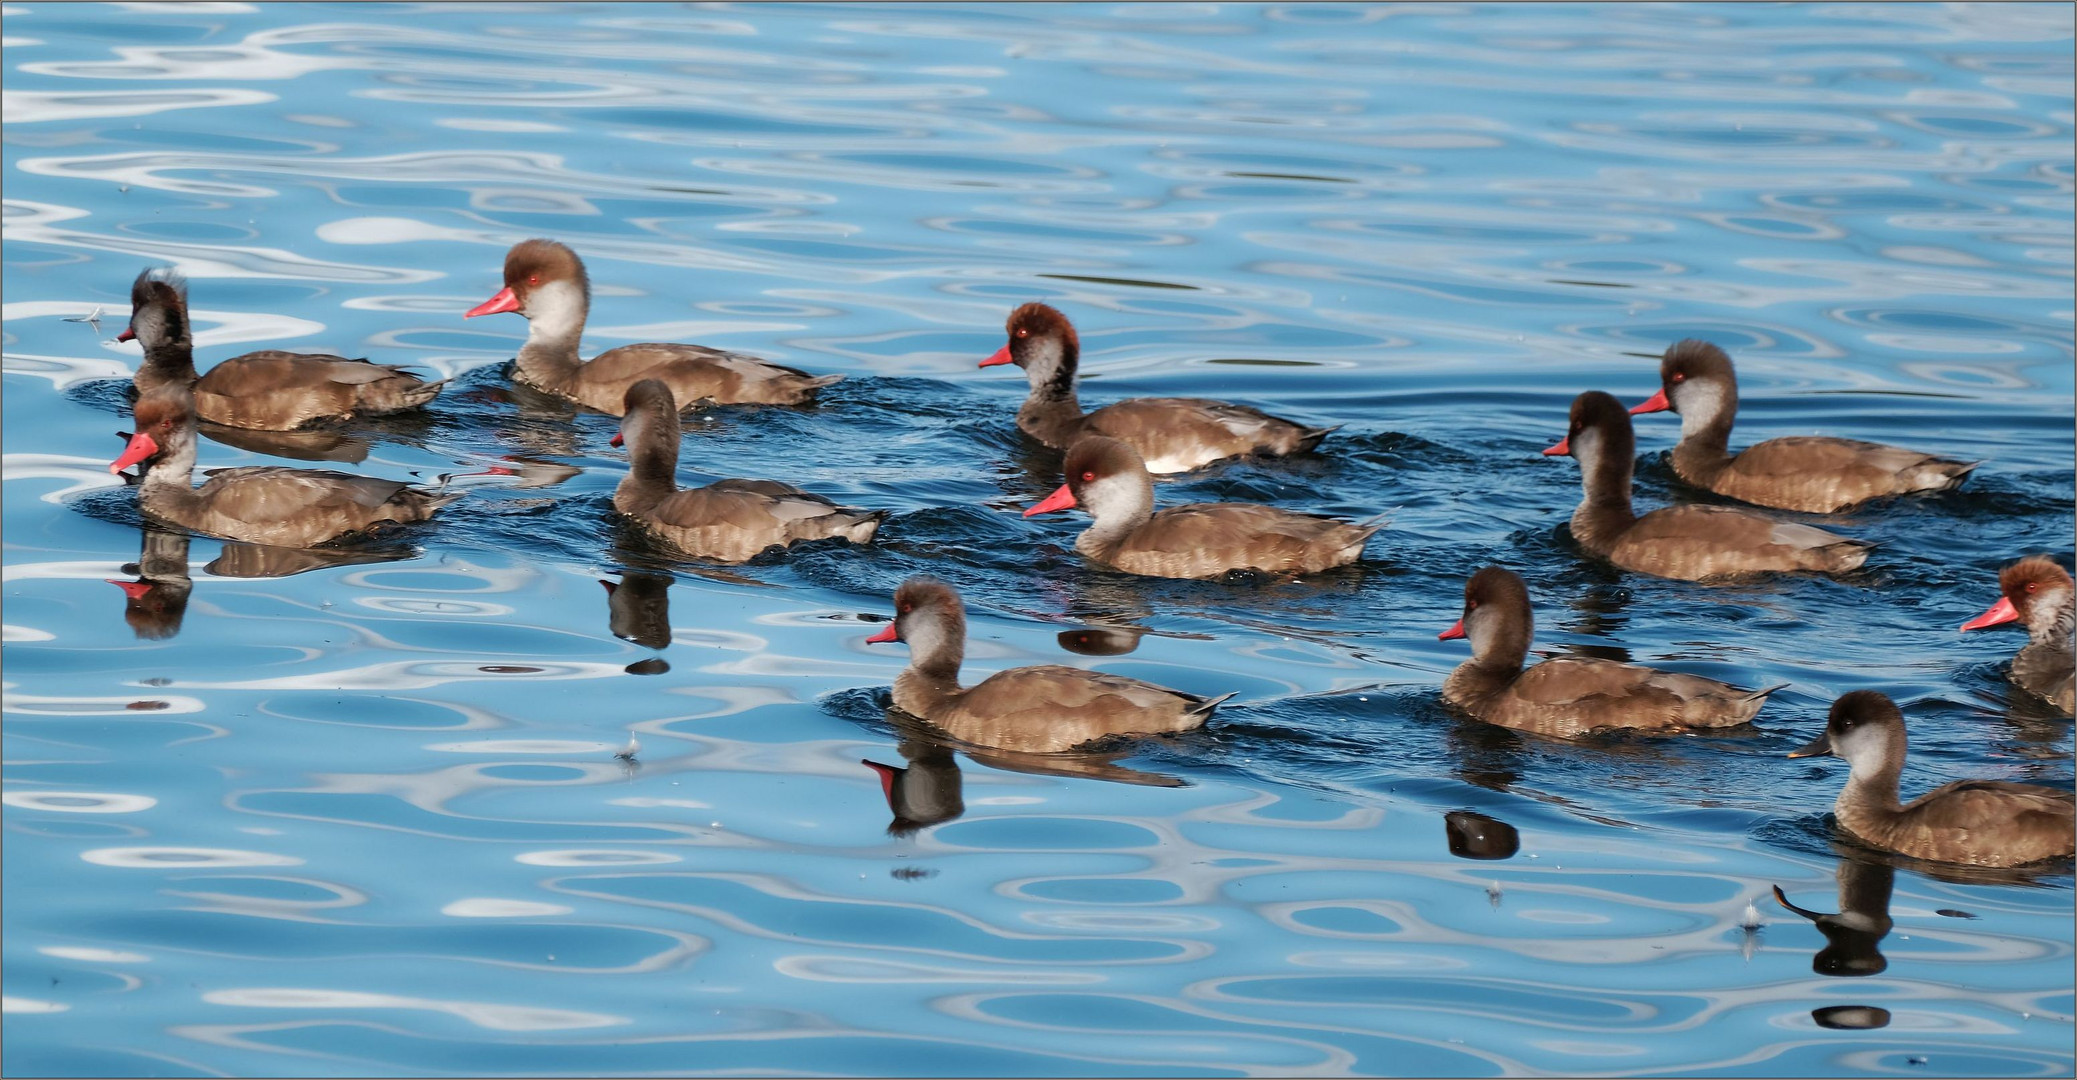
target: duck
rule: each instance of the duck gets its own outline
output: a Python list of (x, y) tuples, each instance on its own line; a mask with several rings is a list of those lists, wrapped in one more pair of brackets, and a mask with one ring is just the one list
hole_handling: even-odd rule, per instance
[(1636, 415), (1672, 410), (1681, 416), (1681, 438), (1670, 458), (1675, 474), (1687, 483), (1749, 504), (1819, 514), (1836, 513), (1880, 497), (1943, 491), (1957, 487), (1981, 462), (1961, 462), (1889, 445), (1835, 437), (1799, 436), (1765, 440), (1733, 455), (1727, 447), (1739, 400), (1733, 362), (1720, 346), (1690, 338), (1671, 345), (1661, 357), (1661, 389), (1629, 411)]
[(136, 487), (139, 509), (148, 519), (211, 537), (288, 548), (308, 548), (369, 532), (386, 523), (412, 523), (430, 519), (436, 511), (462, 497), (462, 492), (440, 493), (396, 481), (336, 472), (264, 466), (212, 470), (202, 487), (192, 487), (197, 438), (193, 396), (188, 387), (171, 382), (139, 400), (134, 410), (135, 430), (120, 457), (108, 466), (112, 474), (140, 461), (146, 463)]
[(1025, 517), (1079, 507), (1090, 513), (1093, 522), (1076, 540), (1074, 549), (1091, 559), (1128, 573), (1154, 577), (1204, 579), (1239, 570), (1302, 574), (1350, 564), (1360, 558), (1367, 539), (1385, 526), (1382, 519), (1360, 524), (1252, 503), (1199, 503), (1182, 505), (1155, 512), (1151, 477), (1138, 450), (1126, 441), (1090, 434), (1078, 439), (1065, 458), (1066, 484), (1022, 513)]
[(2070, 790), (1998, 780), (1962, 780), (1942, 786), (1905, 805), (1899, 803), (1899, 778), (1904, 767), (1907, 740), (1903, 716), (1891, 699), (1876, 690), (1856, 690), (1840, 696), (1831, 706), (1825, 730), (1809, 743), (1789, 753), (1791, 758), (1831, 755), (1847, 760), (1851, 772), (1833, 810), (1843, 830), (1872, 847), (1928, 861), (1983, 867), (2013, 867), (2071, 855), (2077, 839), (2077, 805)]
[(912, 650), (909, 665), (895, 681), (892, 698), (896, 707), (971, 745), (1017, 752), (1055, 754), (1112, 736), (1173, 733), (1199, 728), (1231, 693), (1208, 699), (1129, 677), (1059, 665), (1036, 665), (1000, 671), (969, 688), (958, 682), (966, 638), (965, 610), (959, 593), (947, 583), (921, 574), (904, 581), (896, 591), (894, 621), (865, 640), (869, 643), (906, 642)]
[(141, 530), (140, 556), (136, 563), (125, 566), (122, 571), (135, 574), (138, 580), (104, 579), (108, 584), (116, 585), (125, 595), (125, 621), (137, 638), (144, 640), (167, 640), (179, 634), (193, 586), (189, 561), (190, 537), (186, 533), (169, 531), (147, 526)]
[(464, 318), (516, 311), (529, 321), (528, 338), (516, 357), (513, 379), (537, 390), (608, 415), (622, 415), (626, 392), (643, 378), (661, 380), (687, 409), (699, 403), (800, 405), (812, 401), (819, 390), (842, 380), (842, 375), (816, 376), (748, 355), (693, 344), (645, 343), (616, 347), (584, 362), (578, 350), (589, 307), (588, 275), (573, 249), (556, 241), (536, 238), (522, 241), (508, 250), (504, 266), (504, 287), (490, 299), (467, 311)]
[(1877, 858), (1843, 856), (1836, 871), (1839, 912), (1830, 914), (1805, 909), (1791, 902), (1778, 884), (1771, 887), (1775, 900), (1786, 909), (1812, 922), (1828, 943), (1812, 957), (1812, 970), (1818, 974), (1839, 977), (1860, 977), (1878, 974), (1887, 969), (1887, 961), (1879, 949), (1879, 942), (1894, 928), (1890, 911), (1896, 867)]
[(1861, 566), (1874, 544), (1841, 536), (1810, 525), (1786, 522), (1735, 507), (1687, 504), (1658, 509), (1640, 517), (1632, 511), (1631, 486), (1636, 442), (1629, 415), (1615, 398), (1601, 391), (1586, 391), (1573, 401), (1567, 438), (1542, 452), (1547, 456), (1570, 455), (1580, 463), (1584, 498), (1570, 519), (1573, 535), (1585, 550), (1626, 570), (1679, 580), (1699, 580), (1737, 574), (1798, 571), (1845, 572)]
[(1486, 723), (1550, 737), (1574, 738), (1600, 730), (1618, 729), (1660, 733), (1732, 727), (1750, 722), (1771, 693), (1788, 684), (1752, 691), (1703, 677), (1591, 657), (1561, 657), (1522, 667), (1532, 639), (1533, 616), (1527, 588), (1518, 574), (1496, 565), (1480, 569), (1465, 583), (1463, 617), (1437, 637), (1442, 640), (1468, 639), (1474, 655), (1455, 669), (1442, 686), (1442, 700)]
[(2010, 669), (2011, 682), (2056, 706), (2065, 715), (2072, 715), (2077, 702), (2077, 660), (2072, 651), (2072, 631), (2077, 625), (2077, 598), (2070, 573), (2048, 556), (2033, 556), (2008, 565), (1999, 575), (2001, 598), (1983, 613), (1959, 626), (1963, 632), (2017, 621), (2028, 630), (2030, 641), (2016, 655)]
[(289, 431), (314, 424), (396, 413), (426, 405), (440, 393), (447, 381), (427, 382), (399, 367), (326, 354), (306, 354), (277, 350), (254, 351), (222, 361), (198, 377), (195, 366), (185, 278), (170, 267), (145, 269), (133, 282), (131, 319), (116, 341), (138, 341), (144, 356), (133, 382), (140, 400), (175, 382), (192, 390), (198, 420), (228, 428), (267, 431)]
[(1223, 459), (1255, 454), (1285, 456), (1310, 451), (1339, 426), (1310, 428), (1245, 406), (1197, 398), (1132, 398), (1084, 414), (1077, 398), (1078, 337), (1067, 316), (1047, 304), (1032, 301), (1013, 309), (1006, 323), (1008, 343), (978, 364), (980, 368), (1014, 363), (1025, 371), (1031, 391), (1016, 417), (1019, 429), (1050, 448), (1065, 451), (1088, 433), (1109, 436), (1133, 445), (1155, 474), (1185, 473)]
[(680, 410), (670, 387), (660, 380), (644, 378), (624, 390), (620, 431), (610, 442), (627, 447), (631, 468), (614, 491), (613, 508), (647, 532), (695, 558), (734, 563), (744, 562), (773, 547), (786, 547), (798, 542), (836, 537), (862, 544), (871, 541), (888, 511), (854, 511), (786, 484), (768, 480), (726, 479), (700, 488), (679, 489), (675, 478), (681, 439)]

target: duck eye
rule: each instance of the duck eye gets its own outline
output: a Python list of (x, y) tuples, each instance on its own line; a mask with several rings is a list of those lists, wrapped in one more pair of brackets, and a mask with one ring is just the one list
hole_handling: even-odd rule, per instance
[(1085, 470), (1081, 475), (1081, 479), (1085, 482), (1093, 482), (1097, 475), (1091, 470)]
[(1685, 373), (1676, 372), (1671, 377), (1671, 381), (1677, 383), (1685, 380)]
[(538, 285), (539, 281), (538, 275), (530, 275), (527, 282), (531, 285)]
[(2026, 591), (2030, 593), (2037, 591), (2038, 586), (2038, 582), (2028, 582), (2026, 585)]
[(1474, 599), (1468, 599), (1466, 602), (1465, 607), (1467, 611), (1478, 608), (1478, 601)]
[(913, 610), (913, 603), (903, 603), (898, 606), (898, 612), (905, 614)]
[(1029, 336), (1029, 332), (1028, 328), (1020, 328), (1015, 331), (1015, 336), (1019, 338), (1026, 338)]

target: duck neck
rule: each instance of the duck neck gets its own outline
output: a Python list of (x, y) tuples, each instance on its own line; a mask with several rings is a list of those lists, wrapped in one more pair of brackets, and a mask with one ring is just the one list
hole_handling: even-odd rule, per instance
[(645, 505), (671, 495), (677, 488), (675, 478), (682, 439), (681, 422), (677, 412), (656, 406), (631, 414), (623, 420), (622, 431), (623, 443), (629, 454), (630, 468), (616, 489), (615, 500), (618, 504)]
[(1835, 805), (1835, 813), (1851, 831), (1867, 837), (1882, 822), (1892, 818), (1900, 812), (1899, 785), (1903, 763), (1903, 753), (1861, 754), (1849, 759), (1850, 771), (1849, 777)]
[(897, 701), (922, 716), (934, 705), (961, 692), (958, 677), (964, 654), (965, 624), (962, 612), (938, 612), (907, 620), (903, 628), (903, 639), (910, 649), (910, 663), (896, 681)]
[(1063, 447), (1079, 429), (1083, 416), (1077, 393), (1078, 346), (1057, 338), (1045, 338), (1027, 343), (1022, 359), (1029, 386), (1029, 394), (1018, 415), (1020, 426), (1031, 431), (1044, 442)]
[(1107, 476), (1087, 484), (1078, 493), (1078, 502), (1091, 514), (1092, 522), (1076, 540), (1076, 551), (1106, 563), (1121, 544), (1151, 519), (1154, 503), (1151, 476), (1142, 470), (1136, 473)]
[(139, 373), (141, 382), (148, 384), (141, 391), (160, 384), (192, 385), (199, 379), (193, 360), (191, 340), (184, 338), (176, 341), (160, 344), (145, 350)]
[(1711, 379), (1690, 381), (1678, 390), (1678, 408), (1681, 421), (1681, 438), (1672, 455), (1676, 472), (1690, 482), (1705, 483), (1730, 464), (1732, 457), (1728, 450), (1728, 439), (1734, 423), (1737, 406), (1736, 386)]
[(2026, 623), (2031, 645), (2069, 653), (2074, 629), (2077, 629), (2077, 594), (2066, 588), (2042, 596), (2042, 601), (2031, 606)]
[(143, 473), (138, 486), (139, 506), (160, 517), (178, 523), (190, 522), (201, 508), (201, 498), (191, 484), (196, 460), (196, 433), (191, 421), (171, 432)]
[(1631, 495), (1634, 449), (1634, 437), (1615, 437), (1603, 431), (1590, 429), (1579, 433), (1572, 443), (1573, 453), (1582, 471), (1583, 499), (1570, 521), (1575, 538), (1589, 550), (1602, 551), (1611, 546), (1616, 536), (1631, 526), (1637, 520), (1632, 510)]
[(580, 340), (588, 313), (588, 297), (582, 288), (571, 282), (555, 281), (531, 291), (525, 302), (524, 313), (529, 325), (528, 338), (517, 355), (516, 366), (523, 381), (539, 386), (555, 386), (567, 381), (581, 367)]
[(1457, 667), (1444, 683), (1444, 694), (1446, 699), (1475, 710), (1503, 692), (1520, 676), (1532, 635), (1531, 619), (1527, 611), (1511, 612), (1490, 603), (1473, 611), (1464, 621), (1465, 632), (1472, 649), (1472, 658)]

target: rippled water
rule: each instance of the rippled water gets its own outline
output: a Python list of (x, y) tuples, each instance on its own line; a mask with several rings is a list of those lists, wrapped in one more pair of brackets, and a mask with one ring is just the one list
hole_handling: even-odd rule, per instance
[[(2070, 784), (2071, 727), (2004, 683), (2017, 633), (1956, 634), (2017, 554), (2072, 551), (2072, 18), (2069, 6), (331, 5), (7, 4), (5, 35), (5, 1070), (11, 1074), (2059, 1074), (2072, 1069), (2071, 874), (1960, 876), (1842, 856), (1825, 818), (1843, 768), (1785, 759), (1843, 690), (1875, 686), (1906, 702), (1914, 742), (1907, 791), (1970, 775)], [(285, 563), (253, 548), (141, 532), (131, 494), (107, 476), (137, 348), (114, 343), (138, 269), (172, 262), (190, 275), (202, 366), (262, 343), (408, 363), (458, 379), (426, 415), (314, 435), (297, 452), (386, 477), (460, 475), (473, 497), (361, 563)], [(1858, 574), (1705, 588), (1585, 563), (1560, 527), (1579, 495), (1576, 466), (1540, 457), (1582, 388), (1645, 397), (1666, 342), (1694, 334), (1727, 346), (1744, 376), (1738, 441), (1814, 432), (1905, 443), (1986, 464), (1960, 493), (1866, 508), (1837, 525), (1885, 544)], [(1153, 392), (1213, 395), (1344, 428), (1313, 456), (1164, 480), (1160, 500), (1249, 499), (1355, 516), (1400, 508), (1359, 567), (1295, 583), (1150, 581), (1091, 568), (1070, 550), (1079, 519), (1017, 517), (1059, 477), (1016, 433), (1017, 372), (978, 369), (1014, 303), (1046, 298), (1079, 321), (1089, 402)], [(524, 324), (459, 315), (497, 289), (504, 248), (534, 234), (573, 243), (597, 287), (586, 352), (640, 339), (699, 340), (850, 378), (814, 409), (718, 409), (689, 425), (686, 476), (768, 475), (893, 516), (875, 547), (822, 546), (725, 570), (670, 562), (612, 524), (612, 422), (515, 393), (503, 375)], [(897, 581), (928, 569), (964, 589), (974, 624), (968, 671), (1068, 660), (1236, 699), (1205, 732), (1056, 760), (954, 755), (888, 720), (885, 694), (907, 651), (862, 643)], [(1522, 571), (1540, 608), (1540, 643), (1762, 685), (1789, 681), (1746, 733), (1554, 744), (1455, 720), (1436, 704), (1465, 575), (1494, 560)], [(1660, 461), (1676, 422), (1641, 419), (1640, 502), (1692, 497)], [(1770, 899), (1775, 884), (1800, 908), (1894, 920), (1887, 937), (1808, 922)], [(134, 605), (106, 583), (158, 566), (161, 602)], [(865, 760), (908, 767), (898, 820)], [(205, 441), (205, 467), (271, 459)]]

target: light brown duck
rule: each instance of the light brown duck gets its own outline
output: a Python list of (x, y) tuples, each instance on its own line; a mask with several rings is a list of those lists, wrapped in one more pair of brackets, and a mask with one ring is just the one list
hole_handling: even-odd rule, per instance
[(547, 239), (529, 239), (511, 247), (505, 260), (503, 290), (465, 314), (465, 318), (516, 311), (529, 321), (528, 338), (516, 357), (514, 380), (609, 415), (621, 415), (626, 391), (640, 379), (663, 381), (681, 407), (690, 408), (704, 400), (719, 404), (801, 404), (811, 401), (818, 389), (842, 380), (843, 375), (816, 376), (744, 354), (691, 344), (645, 343), (616, 347), (584, 362), (578, 350), (589, 307), (588, 277), (580, 259), (569, 247)]
[(963, 603), (951, 585), (920, 575), (904, 582), (895, 595), (895, 621), (866, 640), (873, 643), (904, 641), (911, 647), (911, 662), (893, 685), (894, 705), (967, 743), (1019, 752), (1061, 752), (1108, 736), (1177, 732), (1198, 728), (1228, 695), (1207, 699), (1127, 677), (1057, 665), (1028, 666), (998, 672), (970, 688), (959, 684), (966, 632)]
[(2077, 599), (2070, 574), (2047, 556), (2032, 556), (2006, 567), (1999, 575), (2001, 599), (1982, 614), (1961, 625), (1963, 632), (2017, 621), (2028, 630), (2030, 641), (2016, 654), (2010, 670), (2010, 679), (2023, 689), (2057, 706), (2066, 716), (2077, 712), (2077, 659), (2072, 650), (2072, 633), (2077, 624)]
[(1553, 737), (1571, 738), (1607, 728), (1672, 733), (1689, 729), (1730, 727), (1749, 722), (1777, 686), (1754, 692), (1702, 677), (1595, 658), (1569, 657), (1547, 659), (1524, 670), (1523, 665), (1532, 639), (1533, 617), (1527, 589), (1519, 576), (1499, 566), (1487, 566), (1467, 580), (1462, 618), (1438, 638), (1468, 638), (1473, 657), (1455, 669), (1443, 684), (1442, 699), (1487, 723)]
[(305, 354), (276, 350), (255, 351), (222, 361), (197, 378), (185, 280), (170, 268), (146, 269), (133, 283), (131, 321), (117, 341), (138, 340), (145, 354), (133, 382), (141, 399), (174, 382), (192, 389), (198, 419), (231, 428), (286, 431), (315, 423), (398, 412), (426, 404), (438, 394), (446, 381), (428, 383), (398, 367), (324, 354)]
[(1851, 773), (1835, 805), (1835, 816), (1842, 829), (1874, 847), (1932, 861), (1991, 867), (2018, 866), (2072, 854), (2077, 831), (2077, 807), (2069, 790), (2006, 781), (1966, 780), (1947, 784), (1907, 804), (1899, 803), (1899, 780), (1905, 761), (1907, 740), (1903, 717), (1893, 702), (1880, 692), (1861, 690), (1844, 694), (1833, 703), (1825, 731), (1788, 757), (1835, 755), (1847, 760)]
[(1832, 513), (1884, 496), (1954, 489), (1981, 462), (1963, 463), (1889, 445), (1834, 437), (1800, 436), (1765, 440), (1733, 455), (1727, 448), (1739, 401), (1735, 372), (1728, 354), (1712, 343), (1690, 339), (1670, 345), (1661, 360), (1662, 389), (1630, 411), (1638, 415), (1670, 409), (1681, 416), (1681, 438), (1671, 457), (1674, 472), (1686, 482), (1746, 503), (1813, 513)]
[(1636, 441), (1629, 416), (1612, 395), (1590, 390), (1574, 399), (1568, 436), (1543, 454), (1573, 456), (1580, 463), (1584, 498), (1570, 519), (1573, 535), (1584, 549), (1625, 569), (1672, 579), (1695, 580), (1738, 574), (1805, 570), (1838, 573), (1861, 566), (1873, 545), (1802, 524), (1786, 522), (1737, 508), (1694, 504), (1666, 507), (1638, 517), (1632, 510), (1631, 489)]
[(267, 466), (211, 470), (208, 480), (199, 488), (191, 486), (196, 457), (196, 435), (192, 396), (184, 386), (171, 384), (138, 401), (135, 411), (135, 432), (121, 456), (109, 466), (111, 473), (149, 458), (137, 487), (139, 509), (149, 518), (209, 536), (280, 547), (306, 548), (365, 532), (386, 522), (407, 523), (425, 520), (462, 494), (438, 494), (399, 482), (342, 473)]
[(829, 500), (776, 481), (728, 479), (696, 489), (679, 489), (675, 477), (682, 438), (678, 407), (670, 389), (660, 380), (642, 379), (625, 390), (621, 429), (612, 442), (627, 445), (631, 468), (615, 490), (613, 507), (643, 528), (693, 557), (728, 562), (744, 562), (773, 547), (834, 536), (862, 544), (871, 540), (887, 511), (862, 512), (839, 507)]
[(1077, 441), (1065, 460), (1066, 484), (1024, 512), (1024, 517), (1081, 506), (1092, 516), (1092, 524), (1076, 540), (1075, 549), (1090, 558), (1129, 573), (1168, 578), (1210, 578), (1234, 570), (1251, 569), (1274, 573), (1308, 573), (1348, 564), (1360, 558), (1366, 540), (1383, 527), (1382, 521), (1360, 524), (1251, 503), (1192, 503), (1155, 512), (1151, 477), (1136, 449), (1121, 440), (1091, 435)]
[(1189, 471), (1222, 459), (1251, 454), (1287, 455), (1312, 450), (1334, 427), (1310, 428), (1268, 415), (1255, 408), (1196, 398), (1133, 398), (1083, 414), (1077, 395), (1078, 337), (1068, 318), (1056, 309), (1036, 301), (1016, 308), (1007, 320), (1008, 343), (978, 365), (984, 367), (1014, 363), (1025, 370), (1031, 390), (1017, 417), (1018, 428), (1051, 448), (1066, 450), (1085, 434), (1100, 434), (1124, 441), (1136, 448), (1151, 472), (1166, 474)]

